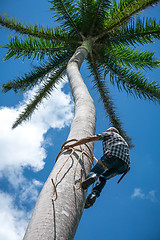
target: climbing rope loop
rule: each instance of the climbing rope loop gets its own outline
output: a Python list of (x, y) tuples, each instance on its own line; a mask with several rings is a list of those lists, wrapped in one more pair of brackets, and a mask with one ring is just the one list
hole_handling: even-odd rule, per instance
[(98, 163), (98, 161), (92, 153), (92, 152), (88, 145), (86, 144), (82, 144), (86, 146), (90, 153), (90, 155), (84, 150), (84, 146), (81, 145), (81, 149), (73, 148), (64, 149), (64, 146), (70, 142), (75, 141), (77, 141), (77, 139), (72, 139), (67, 141), (61, 146), (61, 149), (56, 158), (56, 162), (55, 160), (56, 163), (61, 154), (67, 151), (70, 151), (70, 153), (69, 155), (60, 168), (55, 177), (55, 179), (54, 181), (52, 177), (51, 180), (51, 181), (53, 185), (53, 195), (52, 200), (55, 201), (57, 200), (58, 196), (56, 187), (58, 176), (70, 158), (75, 152), (80, 152), (78, 159), (75, 166), (73, 180), (73, 185), (76, 190), (80, 189), (81, 187), (82, 180), (83, 176), (83, 171), (81, 166), (80, 175), (80, 180), (78, 188), (76, 185), (76, 180), (77, 167), (79, 163), (83, 156), (84, 155), (86, 156), (89, 161), (90, 161), (93, 166), (94, 164), (94, 158)]

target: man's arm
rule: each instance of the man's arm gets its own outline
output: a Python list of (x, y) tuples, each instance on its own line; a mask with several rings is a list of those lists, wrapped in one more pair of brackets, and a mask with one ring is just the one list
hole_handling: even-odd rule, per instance
[(100, 140), (100, 137), (98, 135), (94, 135), (89, 137), (83, 138), (79, 140), (73, 144), (68, 145), (64, 146), (64, 149), (69, 149), (67, 148), (73, 147), (84, 144), (86, 144), (86, 143), (95, 141)]

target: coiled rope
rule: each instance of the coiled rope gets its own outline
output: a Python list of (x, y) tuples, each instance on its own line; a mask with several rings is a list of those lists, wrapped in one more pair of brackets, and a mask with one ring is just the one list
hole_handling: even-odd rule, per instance
[(80, 152), (81, 153), (78, 158), (77, 162), (75, 166), (73, 180), (73, 185), (76, 190), (80, 189), (81, 187), (82, 179), (83, 175), (83, 171), (81, 167), (80, 173), (81, 171), (80, 178), (80, 183), (78, 187), (76, 187), (75, 179), (76, 177), (77, 167), (80, 160), (84, 153), (84, 155), (90, 160), (92, 165), (94, 165), (94, 160), (95, 158), (96, 162), (99, 162), (93, 154), (91, 150), (87, 144), (82, 144), (86, 146), (90, 153), (90, 155), (83, 149), (85, 148), (78, 149), (73, 147), (67, 148), (69, 149), (64, 149), (64, 146), (68, 143), (73, 141), (77, 141), (77, 139), (72, 139), (63, 143), (63, 146), (62, 144), (61, 149), (56, 158), (56, 162), (55, 160), (56, 163), (58, 159), (61, 154), (65, 151), (71, 151), (71, 152), (67, 158), (64, 162), (59, 170), (56, 175), (55, 179), (54, 181), (52, 177), (51, 179), (51, 183), (52, 181), (53, 187), (54, 187), (52, 200), (55, 201), (57, 200), (58, 196), (56, 186), (58, 176), (61, 171), (65, 165), (72, 155), (73, 154), (76, 152)]

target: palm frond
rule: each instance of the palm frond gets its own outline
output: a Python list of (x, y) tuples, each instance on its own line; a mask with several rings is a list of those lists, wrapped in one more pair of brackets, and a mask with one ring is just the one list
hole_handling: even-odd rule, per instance
[[(96, 1), (92, 0), (80, 0), (78, 3), (78, 10), (79, 14), (77, 15), (79, 20), (78, 21), (78, 25), (81, 30), (82, 34), (86, 37), (90, 35), (90, 30), (91, 30), (94, 19), (95, 14), (96, 16), (97, 10)], [(94, 30), (94, 34), (96, 34), (95, 28)]]
[(108, 10), (111, 5), (111, 1), (109, 0), (98, 0), (95, 2), (96, 10), (95, 14), (94, 16), (92, 25), (90, 30), (90, 34), (92, 37), (95, 28), (99, 28), (100, 27), (96, 25), (103, 25), (106, 20), (107, 16), (107, 11), (105, 10)]
[(105, 30), (95, 38), (97, 39), (101, 38), (104, 36), (109, 33), (113, 30), (116, 30), (117, 27), (119, 27), (128, 21), (134, 15), (145, 9), (150, 6), (154, 5), (160, 1), (158, 0), (121, 0), (117, 5), (116, 0), (113, 3), (113, 5), (110, 12), (111, 16), (106, 23), (106, 27), (105, 25), (106, 30)]
[(137, 44), (141, 44), (152, 43), (153, 41), (153, 39), (160, 39), (160, 20), (157, 24), (156, 19), (146, 18), (142, 18), (136, 17), (138, 18), (133, 18), (128, 22), (119, 28), (116, 29), (116, 31), (110, 32), (109, 39), (112, 43), (121, 44), (130, 44), (134, 45)]
[(119, 90), (122, 90), (122, 88), (128, 93), (132, 95), (137, 97), (146, 99), (151, 100), (151, 101), (160, 103), (160, 88), (156, 82), (148, 82), (146, 78), (142, 74), (142, 72), (134, 72), (134, 71), (115, 62), (111, 62), (111, 61), (106, 64), (107, 73), (109, 69), (110, 72), (110, 80), (112, 84), (115, 84), (116, 83)]
[(27, 56), (29, 60), (30, 59), (32, 58), (34, 61), (35, 57), (37, 60), (44, 60), (45, 56), (50, 56), (59, 51), (66, 51), (67, 49), (67, 47), (61, 44), (50, 40), (46, 40), (41, 38), (37, 38), (29, 36), (30, 37), (25, 37), (24, 39), (16, 37), (18, 36), (16, 34), (13, 38), (12, 35), (9, 39), (9, 44), (6, 44), (1, 47), (9, 49), (8, 53), (5, 56), (4, 60), (8, 60), (9, 59), (12, 57), (18, 58), (23, 57), (23, 61)]
[(34, 68), (30, 73), (26, 74), (25, 75), (7, 83), (2, 85), (2, 91), (7, 92), (10, 90), (15, 90), (13, 91), (18, 92), (19, 90), (23, 91), (28, 90), (35, 86), (36, 84), (41, 82), (46, 75), (55, 70), (62, 65), (66, 64), (67, 62), (70, 58), (72, 54), (73, 53), (68, 54), (68, 53), (63, 54), (62, 52), (61, 54), (59, 54), (55, 57), (50, 59), (50, 61), (39, 66)]
[(32, 114), (37, 108), (42, 101), (42, 100), (46, 98), (50, 95), (51, 95), (52, 91), (55, 86), (56, 82), (57, 84), (60, 79), (61, 79), (64, 74), (64, 72), (66, 68), (66, 66), (64, 66), (60, 68), (53, 72), (53, 71), (49, 74), (51, 75), (46, 77), (48, 78), (45, 80), (40, 88), (36, 94), (33, 99), (31, 99), (29, 103), (28, 103), (24, 109), (24, 110), (19, 116), (15, 122), (12, 127), (13, 129), (15, 128), (23, 122), (28, 120), (31, 116)]
[(77, 17), (76, 15), (77, 11), (76, 5), (75, 5), (74, 1), (70, 0), (56, 0), (52, 1), (47, 1), (49, 2), (54, 6), (49, 9), (52, 10), (54, 13), (54, 17), (56, 17), (56, 21), (63, 23), (63, 27), (67, 29), (71, 30), (71, 29), (75, 31), (80, 35), (80, 32), (76, 24), (76, 21), (75, 21)]
[(14, 18), (10, 18), (6, 15), (2, 16), (1, 14), (0, 16), (0, 25), (21, 34), (28, 35), (36, 37), (41, 38), (48, 40), (62, 41), (67, 42), (78, 42), (77, 38), (73, 36), (70, 36), (70, 33), (61, 29), (62, 28), (55, 28), (53, 31), (53, 28), (49, 27), (50, 26), (45, 27), (42, 25), (35, 24), (34, 27), (32, 24), (28, 25), (24, 24), (24, 26), (18, 19), (18, 21)]
[(137, 69), (142, 69), (144, 70), (156, 68), (160, 67), (160, 60), (159, 60), (154, 57), (154, 53), (149, 51), (140, 51), (137, 49), (132, 47), (128, 47), (124, 45), (111, 45), (110, 47), (106, 46), (105, 51), (105, 57), (106, 59), (111, 58), (113, 63), (115, 61), (125, 65), (128, 67), (133, 67)]
[(100, 93), (101, 99), (103, 103), (107, 116), (109, 116), (110, 123), (119, 130), (120, 133), (127, 142), (130, 148), (134, 147), (133, 146), (132, 141), (131, 139), (123, 129), (122, 124), (119, 117), (117, 115), (116, 109), (112, 99), (111, 99), (109, 91), (105, 85), (103, 78), (103, 74), (100, 66), (96, 62), (92, 53), (91, 51), (90, 54), (90, 59), (91, 57), (90, 64), (90, 70), (94, 78), (93, 83), (94, 81), (94, 86), (98, 91)]

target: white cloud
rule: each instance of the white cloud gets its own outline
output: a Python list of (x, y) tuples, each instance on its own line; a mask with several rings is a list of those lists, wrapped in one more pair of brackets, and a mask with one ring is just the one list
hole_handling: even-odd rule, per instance
[(26, 212), (16, 209), (14, 205), (13, 200), (8, 194), (0, 192), (0, 239), (7, 240), (20, 240), (22, 239), (27, 225), (28, 219)]
[(30, 182), (25, 180), (24, 182), (23, 180), (23, 185), (20, 192), (21, 192), (20, 196), (20, 200), (22, 204), (23, 204), (26, 200), (28, 204), (29, 203), (33, 201), (36, 201), (38, 197), (39, 192), (38, 189), (40, 187), (43, 185), (42, 183), (34, 179), (35, 180), (31, 181)]
[(135, 188), (134, 191), (134, 192), (131, 197), (134, 198), (139, 198), (144, 199), (145, 197), (144, 193), (141, 192), (143, 191), (139, 188)]
[(16, 118), (19, 112), (19, 109), (12, 109), (4, 107), (0, 109), (0, 133), (1, 131), (0, 140), (0, 153), (1, 157), (0, 166), (0, 170), (4, 170), (5, 168), (12, 167), (16, 168), (20, 166), (25, 166), (29, 165), (33, 167), (38, 170), (42, 169), (44, 164), (43, 160), (46, 156), (45, 150), (43, 149), (41, 145), (43, 141), (43, 135), (46, 131), (46, 129), (41, 129), (39, 132), (38, 125), (29, 122), (24, 126), (20, 126), (13, 130), (11, 128), (13, 122)]
[(133, 194), (131, 196), (132, 199), (135, 199), (136, 198), (150, 200), (152, 202), (157, 202), (158, 200), (156, 196), (156, 191), (154, 190), (152, 190), (145, 194), (145, 192), (144, 194), (141, 188), (135, 188)]
[(153, 202), (157, 202), (158, 200), (156, 196), (156, 191), (155, 190), (151, 190), (146, 197), (148, 197), (146, 198)]
[[(45, 144), (44, 134), (51, 128), (57, 128), (61, 129), (65, 126), (70, 124), (73, 117), (73, 105), (70, 96), (61, 91), (62, 85), (56, 89), (48, 100), (45, 99), (38, 109), (33, 115), (30, 121), (19, 126), (13, 130), (10, 128), (18, 115), (22, 110), (24, 106), (24, 102), (15, 108), (0, 107), (0, 112), (0, 159), (1, 157), (0, 166), (0, 171), (10, 168), (18, 168), (24, 166), (28, 166), (32, 167), (36, 171), (41, 170), (44, 166), (44, 160), (46, 157), (46, 153), (44, 148)], [(26, 100), (35, 94), (35, 89), (25, 94), (25, 100)]]

